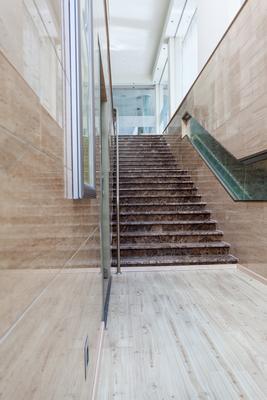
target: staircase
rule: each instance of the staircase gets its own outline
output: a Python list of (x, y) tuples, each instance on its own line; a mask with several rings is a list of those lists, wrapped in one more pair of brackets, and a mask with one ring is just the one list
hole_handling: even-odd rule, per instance
[[(223, 241), (223, 232), (216, 229), (217, 222), (211, 218), (211, 213), (207, 208), (191, 179), (189, 172), (179, 168), (164, 138), (160, 135), (146, 135), (144, 136), (120, 136), (119, 140), (120, 156), (120, 219), (121, 267), (142, 266), (164, 266), (225, 264), (236, 263), (237, 259), (229, 254), (230, 245)], [(113, 235), (112, 250), (113, 266), (116, 266), (117, 249), (116, 236), (116, 210), (114, 202), (114, 209), (112, 225)], [(116, 199), (116, 182), (113, 187), (114, 193), (114, 199)]]

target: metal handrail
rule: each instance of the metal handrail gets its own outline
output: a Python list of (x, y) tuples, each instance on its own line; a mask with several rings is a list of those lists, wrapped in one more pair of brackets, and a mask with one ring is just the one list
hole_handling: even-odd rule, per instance
[(116, 144), (116, 202), (117, 222), (117, 274), (121, 274), (121, 269), (120, 250), (120, 188), (119, 167), (119, 136), (117, 128), (116, 117), (116, 113), (115, 116), (115, 124)]

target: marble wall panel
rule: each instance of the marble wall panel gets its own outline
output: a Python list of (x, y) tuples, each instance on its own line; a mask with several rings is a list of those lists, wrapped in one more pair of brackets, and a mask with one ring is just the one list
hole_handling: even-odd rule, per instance
[(165, 136), (177, 160), (182, 167), (189, 170), (196, 185), (207, 204), (207, 208), (211, 210), (214, 217), (218, 222), (218, 228), (224, 231), (224, 240), (231, 244), (231, 253), (239, 258), (239, 262), (253, 271), (267, 278), (267, 202), (239, 202), (233, 200), (185, 136), (180, 142), (180, 136), (173, 134)]
[(267, 2), (263, 0), (248, 0), (213, 55), (183, 101), (168, 128), (168, 132), (173, 132), (176, 128), (181, 126), (181, 119), (185, 113), (189, 113), (232, 154), (238, 159), (248, 157), (267, 150), (267, 26), (266, 22), (267, 16)]
[[(64, 143), (63, 130), (42, 106), (36, 95), (2, 53), (0, 59), (0, 74), (1, 92), (0, 107), (0, 175), (1, 179), (0, 206), (0, 268), (4, 269), (15, 268), (63, 268), (77, 251), (99, 228), (99, 206), (98, 199), (87, 199), (79, 201), (65, 200), (64, 195)], [(94, 254), (94, 268), (100, 264), (99, 245), (95, 242), (95, 251), (92, 244), (91, 250)], [(84, 254), (82, 266), (89, 265), (90, 254), (87, 252), (88, 260)]]

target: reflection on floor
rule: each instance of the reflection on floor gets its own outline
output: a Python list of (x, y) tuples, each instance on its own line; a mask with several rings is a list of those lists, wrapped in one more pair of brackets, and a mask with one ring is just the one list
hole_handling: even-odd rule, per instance
[(205, 399), (228, 400), (232, 399), (267, 400), (267, 287), (239, 270), (226, 270), (147, 272), (129, 272), (114, 278), (112, 289), (108, 330), (105, 335), (97, 400), (166, 400), (173, 399), (182, 400)]
[[(98, 352), (98, 345), (102, 303), (102, 282), (100, 273), (82, 269), (71, 269), (73, 270), (0, 271), (0, 315), (1, 319), (0, 356), (0, 400), (61, 400), (65, 399), (80, 400), (86, 400), (90, 397)], [(88, 377), (85, 382), (84, 357), (84, 345), (88, 335), (90, 355)]]

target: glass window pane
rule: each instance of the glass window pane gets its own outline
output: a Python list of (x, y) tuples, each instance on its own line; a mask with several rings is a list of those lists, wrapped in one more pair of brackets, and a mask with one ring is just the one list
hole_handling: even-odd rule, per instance
[(170, 115), (169, 106), (169, 68), (168, 59), (167, 61), (161, 78), (160, 85), (160, 131), (162, 132), (168, 124)]
[(90, 1), (86, 0), (80, 0), (80, 40), (81, 62), (81, 114), (83, 153), (83, 175), (84, 183), (92, 188), (95, 188), (95, 158), (93, 119), (92, 88), (91, 66), (93, 65), (92, 60), (92, 33), (90, 27), (91, 16)]
[(113, 92), (114, 98), (114, 105), (117, 110), (117, 121), (119, 134), (131, 134), (156, 133), (155, 101), (155, 88), (151, 87), (141, 88), (114, 88)]

